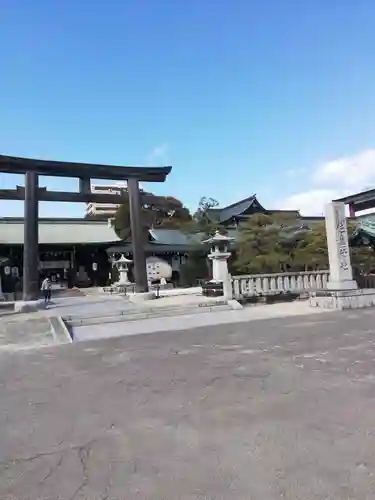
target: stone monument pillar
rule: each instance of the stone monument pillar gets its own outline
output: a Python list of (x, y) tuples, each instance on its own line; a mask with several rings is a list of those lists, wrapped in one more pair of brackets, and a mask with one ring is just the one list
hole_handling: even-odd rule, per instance
[(338, 202), (332, 202), (327, 205), (326, 210), (326, 228), (330, 270), (330, 276), (326, 291), (324, 290), (310, 293), (310, 305), (314, 307), (319, 307), (327, 309), (351, 309), (375, 306), (375, 289), (358, 289), (357, 283), (353, 278), (350, 257), (347, 228), (344, 203)]
[(348, 238), (347, 225), (345, 213), (345, 205), (341, 202), (331, 202), (326, 207), (325, 217), (327, 241), (329, 258), (330, 276), (327, 288), (331, 290), (354, 290), (358, 288), (356, 281), (353, 279)]

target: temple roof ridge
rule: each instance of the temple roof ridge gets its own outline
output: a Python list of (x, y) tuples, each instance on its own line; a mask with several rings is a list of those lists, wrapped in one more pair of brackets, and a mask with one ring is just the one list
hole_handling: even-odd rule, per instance
[(209, 215), (211, 214), (220, 222), (224, 222), (234, 217), (244, 214), (250, 207), (255, 206), (261, 211), (265, 211), (264, 207), (261, 205), (257, 199), (256, 194), (253, 195), (224, 207), (222, 208), (215, 208), (208, 211)]
[(256, 200), (256, 194), (254, 194), (244, 199), (242, 199), (238, 201), (224, 207), (219, 207), (210, 209), (210, 211), (221, 211), (235, 207), (241, 203), (246, 202), (250, 202), (254, 201), (255, 198)]

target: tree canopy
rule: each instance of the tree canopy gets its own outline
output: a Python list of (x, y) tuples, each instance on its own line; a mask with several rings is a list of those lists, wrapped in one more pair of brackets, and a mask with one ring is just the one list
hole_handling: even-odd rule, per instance
[(216, 230), (220, 229), (221, 233), (226, 233), (226, 231), (215, 218), (211, 210), (217, 208), (219, 204), (218, 201), (213, 198), (207, 197), (202, 197), (199, 202), (197, 209), (194, 213), (190, 222), (182, 227), (182, 230), (192, 233), (203, 233), (207, 236), (213, 235), (216, 231)]
[(238, 271), (251, 273), (268, 272), (276, 272), (284, 269), (290, 264), (291, 258), (291, 251), (288, 236), (285, 229), (287, 226), (287, 220), (283, 218), (260, 213), (252, 215), (247, 222), (240, 226), (239, 232), (238, 249), (234, 266)]
[(305, 230), (296, 240), (292, 255), (291, 268), (298, 270), (311, 270), (324, 269), (328, 268), (328, 252), (326, 235), (324, 222), (318, 222), (313, 224), (309, 230)]
[[(142, 221), (145, 232), (152, 227), (174, 229), (179, 228), (192, 220), (190, 212), (182, 203), (182, 202), (174, 197), (169, 196), (163, 197), (158, 196), (153, 204), (142, 205)], [(130, 238), (131, 234), (130, 221), (130, 209), (128, 200), (119, 207), (114, 217), (113, 227), (118, 236), (124, 240)]]
[[(296, 248), (295, 257), (296, 263), (299, 267), (304, 266), (306, 270), (315, 269), (323, 269), (329, 267), (328, 252), (325, 225), (324, 221), (313, 225), (310, 231), (306, 232), (303, 238), (298, 241)], [(361, 270), (368, 272), (375, 268), (375, 254), (373, 249), (369, 246), (362, 246), (356, 247), (350, 246), (351, 262), (353, 270)], [(353, 223), (348, 223), (348, 232), (349, 238), (357, 228)]]
[[(295, 221), (285, 220), (265, 214), (254, 214), (240, 229), (240, 236), (238, 242), (238, 250), (234, 265), (239, 272), (260, 273), (264, 272), (301, 271), (324, 269), (329, 267), (327, 242), (324, 222), (318, 222), (312, 225), (309, 229), (297, 230)], [(375, 251), (370, 247), (350, 247), (352, 265), (354, 270), (362, 269), (365, 273), (375, 269)], [(355, 230), (355, 226), (349, 225), (348, 230), (349, 235)]]
[[(278, 214), (257, 213), (249, 217), (247, 221), (240, 226), (236, 252), (232, 265), (239, 273), (261, 273), (328, 269), (328, 253), (325, 228), (324, 222), (318, 222), (305, 229), (299, 228), (296, 220), (290, 216)], [(190, 233), (202, 233), (207, 237), (213, 234), (219, 229), (222, 234), (227, 232), (217, 219), (215, 211), (219, 204), (214, 198), (202, 197), (196, 210), (192, 216), (182, 202), (174, 197), (155, 197), (155, 203), (142, 206), (142, 218), (145, 238), (150, 227), (170, 229), (178, 229)], [(372, 247), (351, 247), (352, 268), (360, 269), (366, 272), (375, 269), (375, 254)], [(127, 202), (119, 207), (114, 218), (113, 226), (119, 237), (125, 240), (131, 238), (129, 202)], [(356, 228), (353, 224), (349, 224), (348, 231), (350, 235)], [(201, 245), (197, 242), (197, 250), (202, 249)]]

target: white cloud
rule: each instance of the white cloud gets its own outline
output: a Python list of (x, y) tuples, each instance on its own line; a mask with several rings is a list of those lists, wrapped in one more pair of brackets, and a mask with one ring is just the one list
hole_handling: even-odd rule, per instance
[(169, 145), (166, 143), (160, 145), (155, 147), (149, 154), (147, 157), (147, 163), (151, 163), (161, 164), (159, 163), (167, 164), (169, 160)]
[(312, 178), (316, 183), (330, 185), (338, 185), (355, 190), (359, 190), (363, 189), (365, 185), (371, 184), (375, 184), (375, 149), (369, 149), (349, 157), (345, 157), (324, 163), (318, 166)]
[(330, 201), (339, 196), (336, 191), (328, 189), (316, 189), (314, 190), (298, 193), (291, 196), (282, 201), (280, 208), (287, 210), (299, 210), (302, 215), (323, 215), (324, 211), (324, 206)]
[(375, 149), (368, 149), (352, 156), (344, 157), (323, 163), (312, 169), (310, 176), (307, 180), (311, 182), (312, 189), (294, 194), (281, 201), (281, 208), (286, 209), (293, 209), (300, 210), (301, 214), (306, 215), (322, 215), (325, 204), (337, 198), (358, 192), (366, 189), (370, 189), (375, 186)]

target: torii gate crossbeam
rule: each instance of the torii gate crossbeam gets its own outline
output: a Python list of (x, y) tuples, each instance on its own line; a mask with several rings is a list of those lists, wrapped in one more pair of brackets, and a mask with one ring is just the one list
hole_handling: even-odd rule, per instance
[[(23, 271), (23, 300), (28, 301), (36, 300), (39, 296), (38, 253), (38, 205), (40, 200), (81, 202), (86, 201), (99, 201), (101, 196), (90, 192), (91, 179), (128, 180), (128, 192), (130, 211), (134, 264), (134, 272), (136, 284), (136, 291), (142, 293), (148, 291), (145, 253), (142, 238), (141, 203), (144, 197), (149, 200), (151, 195), (140, 193), (139, 182), (164, 182), (172, 167), (134, 167), (62, 162), (6, 156), (0, 154), (0, 172), (19, 174), (25, 174), (25, 189), (19, 188), (15, 190), (0, 190), (0, 199), (20, 199), (24, 196), (24, 248)], [(80, 193), (58, 192), (49, 192), (44, 189), (39, 189), (39, 175), (62, 177), (79, 178), (80, 182)], [(113, 194), (113, 203), (119, 202), (122, 198)], [(110, 202), (107, 195), (102, 195), (106, 198), (105, 202)]]

